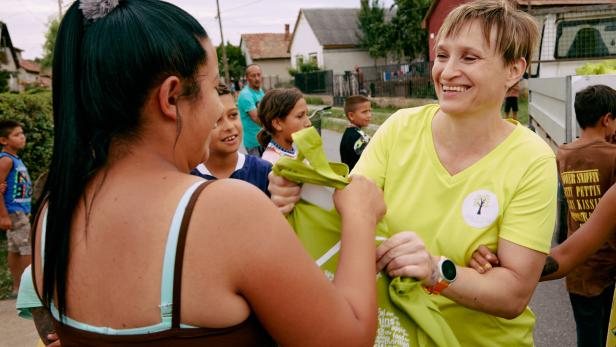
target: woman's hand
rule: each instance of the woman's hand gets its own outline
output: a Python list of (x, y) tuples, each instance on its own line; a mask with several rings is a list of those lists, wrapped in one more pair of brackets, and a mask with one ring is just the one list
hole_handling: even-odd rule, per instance
[(55, 333), (51, 333), (47, 335), (47, 339), (49, 343), (50, 342), (47, 346), (48, 347), (60, 347), (61, 345), (58, 335)]
[(469, 267), (473, 268), (478, 272), (482, 274), (488, 271), (494, 267), (499, 266), (500, 262), (497, 256), (493, 253), (484, 245), (480, 245), (474, 253), (469, 263)]
[(424, 243), (415, 232), (405, 231), (396, 234), (390, 238), (382, 242), (377, 249), (377, 272), (385, 269), (388, 275), (392, 277), (400, 276), (411, 277), (421, 281), (426, 286), (433, 286), (438, 280), (439, 274), (438, 267), (438, 258), (431, 255), (426, 249)]
[(268, 176), (269, 182), (268, 189), (271, 195), (271, 200), (278, 209), (284, 214), (290, 213), (300, 198), (300, 186), (296, 183), (290, 181), (280, 176), (275, 175), (272, 171)]
[(335, 206), (342, 218), (349, 217), (354, 217), (369, 218), (369, 221), (375, 225), (382, 219), (386, 212), (386, 207), (382, 190), (376, 186), (374, 182), (362, 176), (355, 175), (350, 177), (351, 181), (343, 190), (336, 190), (333, 196)]

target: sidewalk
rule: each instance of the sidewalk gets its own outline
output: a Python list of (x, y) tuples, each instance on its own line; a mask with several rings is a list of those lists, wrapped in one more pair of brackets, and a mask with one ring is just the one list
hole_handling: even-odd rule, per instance
[(38, 336), (33, 321), (20, 318), (17, 316), (15, 306), (15, 299), (11, 300), (4, 300), (0, 301), (0, 347), (35, 347), (38, 340)]

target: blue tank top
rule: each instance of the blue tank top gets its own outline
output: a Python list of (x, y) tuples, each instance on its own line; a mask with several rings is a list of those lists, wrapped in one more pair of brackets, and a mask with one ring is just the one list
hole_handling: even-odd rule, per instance
[(10, 157), (13, 163), (12, 168), (6, 179), (7, 188), (4, 194), (4, 200), (6, 208), (9, 213), (23, 212), (29, 214), (31, 210), (31, 206), (32, 186), (28, 171), (22, 160), (18, 157), (6, 152), (0, 152), (0, 158), (5, 157)]

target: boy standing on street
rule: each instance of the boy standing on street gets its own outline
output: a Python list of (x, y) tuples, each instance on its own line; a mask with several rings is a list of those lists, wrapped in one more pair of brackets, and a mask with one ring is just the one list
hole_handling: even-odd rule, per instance
[(6, 182), (7, 186), (3, 199), (0, 199), (0, 229), (6, 230), (8, 245), (8, 265), (13, 281), (12, 296), (16, 297), (19, 287), (22, 272), (30, 263), (31, 254), (30, 231), (30, 223), (29, 218), (31, 206), (31, 181), (26, 167), (21, 159), (16, 154), (26, 146), (26, 138), (21, 124), (11, 120), (0, 121), (0, 143), (3, 147), (0, 153), (0, 182)]
[(510, 88), (507, 92), (504, 105), (504, 112), (505, 118), (511, 118), (517, 121), (517, 114), (519, 109), (518, 102), (520, 92), (521, 88), (520, 81), (518, 81), (515, 85)]
[[(560, 146), (557, 156), (558, 168), (569, 210), (568, 219), (568, 238), (577, 231), (588, 219), (605, 192), (616, 182), (616, 145), (609, 143), (616, 131), (616, 90), (604, 85), (596, 85), (585, 88), (576, 94), (575, 103), (576, 119), (583, 130), (580, 138), (571, 143)], [(594, 254), (586, 262), (579, 266), (568, 275), (566, 281), (576, 323), (578, 346), (604, 346), (605, 342), (616, 275), (616, 233)]]
[(371, 102), (367, 97), (359, 95), (347, 97), (345, 101), (344, 112), (351, 124), (345, 131), (342, 137), (340, 145), (340, 151), (341, 161), (349, 166), (351, 171), (359, 159), (361, 154), (368, 144), (370, 140), (370, 136), (361, 129), (370, 124), (372, 115)]

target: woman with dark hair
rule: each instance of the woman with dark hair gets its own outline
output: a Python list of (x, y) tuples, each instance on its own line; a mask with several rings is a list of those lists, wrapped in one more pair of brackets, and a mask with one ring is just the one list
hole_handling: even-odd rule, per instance
[(80, 0), (71, 5), (63, 19), (58, 32), (53, 63), (54, 150), (42, 206), (35, 223), (33, 274), (38, 293), (54, 317), (54, 324), (63, 346), (192, 346), (196, 345), (243, 346), (293, 345), (369, 345), (374, 338), (377, 317), (374, 272), (374, 230), (385, 209), (381, 193), (369, 180), (358, 178), (333, 197), (343, 220), (343, 248), (335, 281), (329, 282), (309, 257), (280, 213), (258, 189), (237, 180), (220, 180), (210, 184), (186, 173), (207, 157), (209, 134), (221, 118), (222, 108), (216, 89), (219, 82), (216, 53), (204, 30), (193, 17), (170, 3), (153, 0)]

